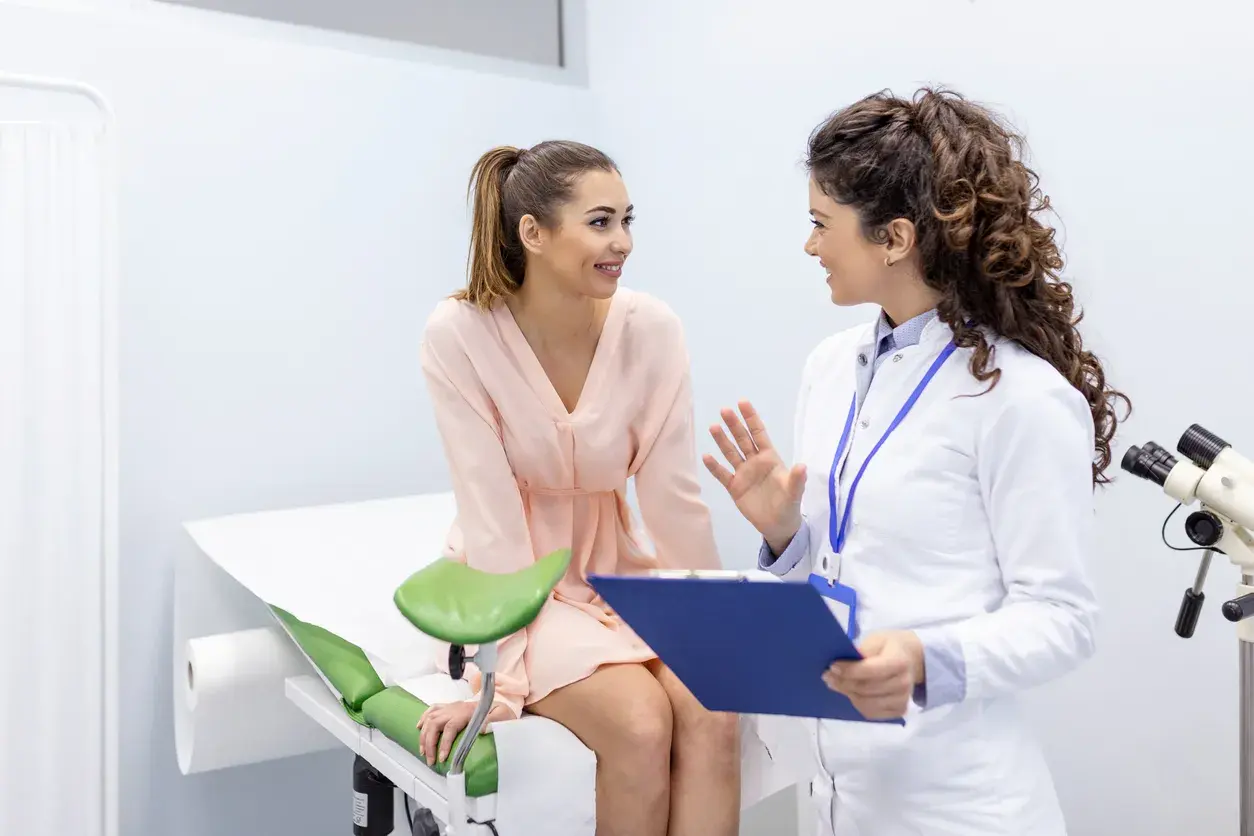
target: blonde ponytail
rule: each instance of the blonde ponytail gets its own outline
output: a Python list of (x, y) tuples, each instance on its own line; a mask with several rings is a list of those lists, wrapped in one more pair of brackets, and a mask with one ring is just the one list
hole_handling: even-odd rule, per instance
[(508, 233), (504, 224), (504, 181), (520, 156), (521, 150), (510, 146), (501, 146), (485, 152), (473, 167), (467, 194), (473, 193), (473, 215), (468, 264), (468, 281), (466, 287), (454, 294), (454, 298), (465, 300), (481, 309), (490, 309), (497, 300), (515, 291), (521, 284), (521, 278), (513, 276), (506, 263), (506, 254)]

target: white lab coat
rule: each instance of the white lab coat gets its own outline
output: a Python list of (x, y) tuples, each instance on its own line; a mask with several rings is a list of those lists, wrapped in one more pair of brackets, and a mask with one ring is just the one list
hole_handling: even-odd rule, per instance
[[(970, 349), (957, 349), (869, 464), (857, 489), (842, 557), (834, 558), (828, 536), (829, 504), (827, 481), (853, 393), (869, 378), (875, 355), (874, 323), (834, 335), (821, 343), (806, 361), (796, 415), (796, 458), (809, 468), (802, 506), (811, 546), (785, 577), (803, 581), (813, 570), (857, 590), (861, 636), (882, 630), (913, 629), (926, 641), (946, 640), (963, 651), (966, 691), (957, 703), (922, 709), (912, 703), (903, 726), (808, 720), (819, 767), (812, 788), (820, 833), (840, 836), (1063, 836), (1066, 830), (1048, 767), (1019, 709), (1018, 694), (1070, 671), (1093, 653), (1097, 605), (1086, 573), (1094, 511), (1091, 473), (1095, 433), (1087, 401), (1047, 363), (1014, 344), (994, 339), (994, 363), (1003, 373), (993, 391), (972, 398), (987, 387), (969, 373)], [(838, 508), (843, 512), (850, 480), (953, 333), (940, 319), (931, 320), (917, 345), (895, 351), (875, 372), (847, 444)]]

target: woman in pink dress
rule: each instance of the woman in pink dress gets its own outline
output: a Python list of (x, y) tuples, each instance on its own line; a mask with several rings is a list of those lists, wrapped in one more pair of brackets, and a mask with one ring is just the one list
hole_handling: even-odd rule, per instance
[[(512, 572), (561, 547), (573, 550), (570, 568), (534, 624), (500, 643), (495, 703), (488, 721), (515, 719), (525, 710), (561, 722), (597, 755), (597, 834), (734, 836), (738, 831), (740, 766), (736, 716), (708, 712), (589, 586), (587, 575), (639, 573), (654, 568), (717, 568), (719, 564), (709, 512), (699, 495), (688, 359), (680, 320), (662, 301), (618, 286), (631, 247), (632, 207), (615, 163), (594, 148), (560, 140), (521, 150), (502, 146), (485, 153), (473, 170), (474, 208), (468, 286), (439, 304), (427, 323), (421, 350), (422, 365), (451, 473), (458, 512), (447, 555), (488, 572)], [(453, 739), (468, 723), (474, 703), (456, 703), (431, 707), (421, 721), (423, 750), (429, 761), (447, 759)], [(627, 480), (634, 476), (641, 515), (653, 547), (645, 547), (626, 498)], [(468, 666), (469, 679), (478, 691), (478, 673)]]

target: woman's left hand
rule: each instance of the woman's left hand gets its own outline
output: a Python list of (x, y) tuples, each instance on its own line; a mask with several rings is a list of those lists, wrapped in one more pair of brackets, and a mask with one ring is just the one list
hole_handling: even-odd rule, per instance
[[(446, 762), (451, 755), (454, 740), (469, 724), (478, 703), (477, 698), (468, 701), (431, 705), (419, 718), (417, 728), (420, 732), (420, 751), (429, 766)], [(511, 720), (508, 708), (499, 703), (493, 705), (479, 733), (489, 734), (491, 722)]]
[(855, 708), (870, 720), (886, 720), (904, 717), (916, 686), (925, 681), (923, 646), (917, 635), (910, 631), (893, 631), (869, 634), (857, 647), (865, 658), (855, 662), (836, 662), (823, 675), (824, 682), (833, 690), (849, 697)]

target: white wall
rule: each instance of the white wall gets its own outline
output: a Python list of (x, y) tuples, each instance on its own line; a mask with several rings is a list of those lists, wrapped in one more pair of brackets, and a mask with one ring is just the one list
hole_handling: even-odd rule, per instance
[(182, 521), (235, 511), (366, 498), (445, 488), (447, 475), (416, 361), (420, 325), (435, 302), (462, 282), (466, 238), (465, 179), (476, 156), (490, 145), (587, 134), (589, 107), (586, 91), (567, 85), (512, 79), (496, 70), (437, 66), (389, 49), (390, 58), (316, 45), (286, 30), (213, 24), (191, 12), (147, 14), (136, 4), (98, 0), (104, 14), (0, 4), (0, 71), (68, 77), (98, 86), (116, 108), (123, 148), (121, 330), (121, 836), (256, 836), (279, 833), (340, 836), (351, 829), (350, 757), (339, 753), (184, 778), (176, 769), (170, 693), (172, 557), (186, 544)]
[[(819, 338), (868, 315), (831, 307), (817, 267), (801, 252), (809, 228), (802, 158), (808, 133), (828, 112), (883, 87), (907, 94), (922, 82), (944, 83), (1008, 110), (1028, 135), (1037, 168), (1062, 218), (1069, 274), (1088, 313), (1084, 334), (1106, 360), (1112, 381), (1132, 394), (1137, 412), (1120, 435), (1115, 464), (1128, 445), (1153, 438), (1172, 448), (1187, 425), (1198, 420), (1254, 456), (1247, 313), (1254, 301), (1247, 242), (1254, 175), (1244, 160), (1254, 126), (1246, 101), (1254, 73), (1241, 30), (1215, 1), (1175, 4), (1167, 14), (1066, 1), (1045, 6), (944, 0), (895, 0), (890, 4), (779, 0), (769, 3), (721, 0), (640, 0), (629, 4), (593, 4), (589, 50), (601, 138), (620, 160), (639, 215), (629, 283), (662, 294), (684, 318), (693, 355), (699, 427), (717, 421), (717, 408), (748, 396), (760, 407), (776, 439), (790, 446), (792, 406), (802, 359)], [(1237, 658), (1232, 629), (1217, 609), (1231, 594), (1236, 572), (1216, 561), (1205, 613), (1194, 639), (1183, 641), (1172, 632), (1177, 606), (1196, 569), (1195, 556), (1169, 552), (1158, 531), (1172, 504), (1151, 485), (1127, 476), (1099, 496), (1100, 548), (1091, 565), (1104, 605), (1099, 656), (1077, 675), (1032, 695), (1033, 718), (1045, 741), (1075, 836), (1235, 832), (1237, 820)], [(741, 565), (753, 561), (757, 540), (707, 478), (726, 560)]]

